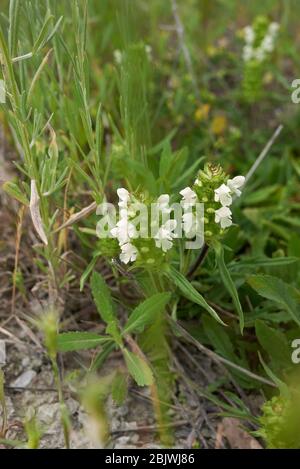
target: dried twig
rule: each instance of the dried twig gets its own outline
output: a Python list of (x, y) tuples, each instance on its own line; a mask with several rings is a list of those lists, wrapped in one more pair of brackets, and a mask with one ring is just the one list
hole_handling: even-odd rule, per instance
[(130, 432), (151, 431), (156, 431), (160, 429), (171, 428), (182, 426), (186, 425), (190, 423), (188, 420), (180, 420), (180, 421), (168, 423), (169, 424), (153, 425), (149, 425), (139, 426), (132, 428), (118, 429), (111, 431), (111, 434), (125, 433)]
[(205, 258), (209, 248), (210, 247), (206, 244), (204, 244), (200, 252), (198, 257), (193, 265), (189, 271), (187, 275), (187, 278), (191, 278), (198, 268), (202, 263)]
[(19, 338), (9, 331), (2, 327), (0, 327), (0, 333), (1, 333), (6, 336), (11, 338), (13, 342), (15, 342), (23, 346), (27, 345), (19, 339)]
[(17, 279), (17, 275), (19, 260), (19, 256), (20, 246), (22, 231), (23, 215), (24, 217), (25, 206), (22, 205), (18, 213), (17, 232), (16, 231), (15, 253), (15, 259), (13, 277), (12, 297), (11, 304), (11, 314), (14, 314), (15, 309), (16, 287)]
[(84, 208), (80, 211), (70, 216), (70, 218), (64, 223), (60, 226), (54, 231), (55, 233), (74, 224), (91, 213), (92, 212), (97, 208), (97, 204), (98, 203), (94, 202), (88, 206)]
[[(194, 420), (194, 416), (190, 416), (190, 422), (195, 433), (198, 433), (201, 440), (205, 448), (207, 446), (206, 442), (198, 430), (197, 423), (199, 420), (200, 415), (206, 423), (211, 432), (215, 433), (213, 426), (209, 420), (208, 416), (200, 402), (199, 409), (199, 415)], [(187, 375), (184, 369), (175, 355), (172, 358), (175, 364), (178, 371), (180, 371), (182, 378), (190, 392), (194, 397), (195, 400), (199, 400), (198, 393), (195, 393), (195, 386)]]
[(281, 132), (283, 128), (283, 125), (279, 125), (270, 139), (267, 143), (258, 157), (248, 172), (246, 176), (246, 181), (244, 182), (248, 182), (264, 159), (268, 153), (274, 142)]
[(230, 367), (255, 380), (275, 388), (277, 387), (273, 382), (254, 373), (226, 359), (220, 356), (211, 350), (204, 346), (184, 329), (179, 323), (175, 321), (168, 315), (168, 320), (187, 341), (191, 343), (202, 352), (209, 356), (213, 361), (219, 365), (220, 363)]
[(198, 86), (191, 57), (189, 50), (185, 42), (185, 32), (184, 27), (179, 14), (176, 0), (171, 0), (173, 14), (176, 26), (176, 30), (179, 42), (180, 47), (182, 51), (187, 69), (192, 81), (195, 95), (200, 102), (200, 94)]

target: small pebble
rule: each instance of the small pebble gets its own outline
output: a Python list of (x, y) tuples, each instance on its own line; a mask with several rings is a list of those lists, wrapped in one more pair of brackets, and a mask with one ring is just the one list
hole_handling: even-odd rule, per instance
[(22, 373), (19, 377), (14, 380), (11, 384), (12, 387), (21, 388), (26, 388), (32, 381), (35, 377), (37, 373), (35, 371), (31, 370), (26, 370), (26, 371)]

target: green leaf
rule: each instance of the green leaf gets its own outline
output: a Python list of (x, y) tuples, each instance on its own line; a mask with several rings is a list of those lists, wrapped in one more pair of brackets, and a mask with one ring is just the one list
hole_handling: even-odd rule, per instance
[(85, 283), (89, 276), (96, 264), (98, 259), (98, 256), (95, 256), (88, 265), (82, 274), (80, 278), (80, 292), (83, 290)]
[(249, 278), (248, 282), (253, 289), (260, 295), (267, 299), (268, 299), (277, 303), (287, 311), (298, 325), (300, 325), (300, 292), (294, 287), (284, 282), (276, 277), (264, 275), (254, 275)]
[(216, 352), (220, 354), (226, 358), (234, 362), (238, 363), (238, 361), (234, 351), (233, 345), (229, 337), (226, 328), (222, 327), (214, 320), (206, 314), (203, 318), (203, 324), (205, 333), (212, 344), (216, 350)]
[(39, 34), (33, 46), (32, 53), (35, 54), (39, 49), (43, 47), (43, 44), (46, 39), (48, 33), (49, 27), (53, 19), (53, 15), (47, 15), (44, 22)]
[(237, 290), (233, 281), (226, 266), (224, 259), (224, 250), (222, 244), (217, 241), (214, 241), (213, 246), (215, 251), (216, 257), (217, 262), (221, 278), (225, 287), (231, 296), (233, 302), (236, 310), (238, 314), (240, 322), (240, 330), (243, 335), (244, 323), (244, 316), (242, 308), (240, 302)]
[(124, 358), (129, 372), (133, 378), (139, 386), (150, 386), (153, 382), (153, 375), (151, 370), (145, 360), (144, 360), (137, 355), (133, 353), (128, 351), (127, 349), (123, 349)]
[(122, 158), (119, 157), (115, 159), (115, 164), (117, 165), (118, 171), (124, 178), (126, 177), (129, 179), (135, 177), (139, 184), (149, 191), (152, 195), (156, 194), (157, 187), (157, 183), (152, 171), (143, 164), (137, 161), (131, 160), (127, 157), (126, 158), (122, 157)]
[(262, 365), (266, 373), (269, 377), (277, 386), (279, 388), (282, 395), (287, 398), (290, 398), (290, 392), (288, 387), (281, 379), (277, 377), (274, 373), (266, 364), (261, 356), (261, 355), (258, 351), (259, 358)]
[(3, 445), (8, 446), (14, 448), (24, 448), (26, 444), (24, 441), (13, 439), (15, 440), (4, 439), (6, 438), (0, 438), (0, 444)]
[(50, 27), (53, 19), (55, 17), (52, 15), (47, 15), (44, 22), (39, 34), (34, 44), (32, 52), (34, 54), (40, 51), (52, 38), (55, 34), (59, 27), (63, 19), (62, 15), (56, 23), (52, 29), (50, 33), (49, 32)]
[(174, 268), (172, 266), (167, 273), (168, 278), (176, 285), (184, 296), (191, 301), (199, 305), (205, 309), (210, 315), (222, 325), (226, 325), (221, 319), (216, 312), (206, 301), (203, 297), (184, 276)]
[(29, 201), (22, 191), (20, 190), (19, 186), (15, 183), (11, 181), (8, 181), (3, 184), (2, 189), (9, 195), (17, 200), (21, 203), (26, 206), (29, 206)]
[(125, 401), (128, 389), (127, 381), (127, 377), (124, 373), (118, 372), (117, 372), (113, 380), (112, 385), (112, 398), (114, 402), (118, 405), (122, 405)]
[[(235, 352), (234, 345), (229, 335), (229, 328), (224, 328), (210, 317), (205, 314), (202, 321), (203, 322), (204, 330), (206, 335), (218, 354), (222, 356), (231, 362), (245, 369), (249, 369), (249, 365), (245, 356), (244, 357), (243, 349), (240, 349), (239, 357)], [(242, 373), (237, 370), (233, 369), (231, 373), (235, 378), (240, 385), (246, 389), (250, 389), (256, 386), (254, 382), (253, 384), (253, 380), (246, 376)]]
[(300, 250), (299, 235), (297, 232), (293, 232), (295, 233), (292, 233), (288, 244), (288, 255), (291, 256), (296, 256), (296, 257), (299, 261), (300, 255)]
[(128, 320), (123, 333), (142, 332), (145, 327), (154, 322), (159, 314), (162, 312), (166, 305), (170, 301), (171, 294), (167, 292), (155, 294), (149, 298), (144, 301), (133, 310)]
[(17, 54), (18, 40), (19, 19), (20, 15), (20, 1), (18, 0), (10, 0), (9, 7), (9, 22), (8, 39), (10, 55), (13, 57)]
[(111, 296), (110, 291), (106, 283), (102, 277), (99, 273), (93, 272), (91, 279), (91, 285), (92, 293), (98, 312), (103, 320), (108, 324), (117, 320), (116, 319)]
[(106, 337), (100, 336), (96, 333), (82, 332), (68, 332), (66, 333), (62, 333), (58, 335), (58, 350), (62, 352), (72, 351), (79, 350), (94, 348), (101, 344), (106, 343), (112, 339)]
[(242, 261), (234, 262), (227, 266), (229, 270), (237, 270), (242, 268), (257, 267), (277, 267), (289, 265), (300, 261), (297, 257), (290, 256), (288, 257), (276, 257), (272, 258), (264, 257), (256, 257), (246, 258)]
[(169, 141), (167, 141), (164, 146), (163, 149), (160, 160), (159, 169), (159, 176), (162, 178), (166, 175), (172, 163), (172, 151), (171, 146)]
[(111, 353), (115, 350), (116, 346), (115, 342), (110, 341), (103, 344), (103, 348), (101, 348), (100, 352), (97, 354), (90, 367), (90, 371), (95, 371), (101, 367), (110, 354)]
[(118, 325), (118, 322), (115, 314), (114, 307), (109, 288), (101, 275), (97, 272), (93, 272), (91, 279), (91, 287), (94, 300), (98, 311), (101, 317), (107, 324), (106, 333), (112, 336), (112, 337), (116, 342), (119, 346), (122, 346), (122, 340)]
[(118, 324), (116, 321), (112, 321), (107, 325), (106, 329), (106, 333), (110, 335), (121, 348), (123, 344), (122, 342), (122, 339)]
[(291, 354), (286, 337), (279, 329), (275, 329), (268, 326), (265, 322), (260, 320), (256, 320), (255, 325), (256, 334), (259, 342), (265, 351), (267, 352), (274, 363), (278, 363), (284, 366), (288, 364), (291, 365)]
[(57, 21), (47, 37), (45, 38), (43, 33), (41, 32), (37, 42), (39, 42), (35, 44), (35, 51), (37, 51), (37, 52), (47, 44), (54, 36), (59, 28), (61, 23), (62, 23), (63, 17), (62, 15)]
[(272, 197), (275, 193), (280, 191), (281, 187), (280, 185), (276, 184), (277, 185), (268, 186), (258, 190), (254, 191), (251, 193), (247, 194), (247, 206), (261, 204), (259, 203), (265, 202), (269, 203), (270, 201), (273, 202), (274, 200)]
[(190, 167), (177, 178), (174, 184), (172, 184), (172, 187), (180, 187), (180, 186), (185, 184), (186, 185), (188, 180), (192, 175), (196, 174), (198, 168), (205, 158), (205, 156), (198, 158), (192, 165), (188, 166)]

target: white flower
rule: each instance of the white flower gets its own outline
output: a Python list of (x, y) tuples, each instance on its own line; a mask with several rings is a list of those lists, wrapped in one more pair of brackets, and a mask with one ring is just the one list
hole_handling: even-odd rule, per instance
[(279, 24), (275, 22), (272, 22), (269, 26), (269, 30), (270, 34), (275, 36), (276, 35), (279, 28)]
[(261, 47), (257, 48), (254, 52), (254, 57), (260, 62), (262, 62), (265, 58), (265, 52), (263, 48)]
[(231, 193), (231, 189), (227, 185), (223, 184), (213, 192), (215, 192), (215, 196), (214, 199), (216, 202), (220, 202), (222, 206), (230, 206), (232, 202), (232, 198), (230, 194)]
[(130, 243), (126, 243), (121, 246), (121, 250), (120, 259), (123, 263), (127, 264), (127, 263), (135, 261), (137, 257), (138, 252), (135, 246)]
[(128, 209), (126, 208), (120, 208), (119, 212), (120, 218), (121, 219), (128, 219)]
[(121, 218), (116, 225), (110, 232), (113, 237), (118, 239), (120, 247), (121, 245), (128, 243), (131, 238), (135, 238), (136, 236), (136, 230), (134, 225), (127, 220), (127, 218)]
[(245, 177), (243, 176), (237, 176), (232, 179), (230, 179), (227, 181), (227, 185), (232, 193), (236, 194), (239, 197), (241, 195), (241, 191), (238, 189), (243, 186), (245, 182)]
[(253, 28), (250, 26), (248, 26), (244, 28), (245, 40), (248, 45), (252, 44), (254, 41), (255, 36)]
[(232, 214), (231, 209), (230, 211), (229, 207), (221, 207), (221, 208), (215, 211), (215, 221), (216, 223), (220, 223), (222, 229), (224, 229), (230, 226), (231, 226), (232, 222), (231, 216)]
[(186, 235), (190, 237), (194, 236), (196, 232), (197, 220), (196, 216), (191, 212), (187, 213), (184, 213), (182, 217), (183, 223), (183, 228)]
[(246, 60), (246, 62), (252, 59), (253, 55), (253, 50), (251, 46), (245, 46), (243, 49), (243, 58), (245, 62)]
[(171, 212), (171, 208), (169, 206), (169, 200), (170, 198), (168, 194), (161, 194), (157, 200), (157, 204), (159, 209), (162, 213), (169, 213)]
[(127, 208), (127, 205), (130, 198), (130, 195), (128, 191), (124, 188), (120, 188), (116, 190), (119, 198), (119, 202), (118, 204), (120, 208)]
[(269, 54), (273, 51), (275, 39), (279, 28), (279, 23), (274, 22), (269, 25), (268, 30), (264, 38), (259, 46), (254, 49), (253, 47), (255, 36), (254, 29), (250, 26), (245, 27), (244, 29), (245, 45), (243, 51), (243, 58), (246, 62), (252, 59), (255, 59), (259, 62), (263, 62), (266, 58), (266, 54)]
[(273, 51), (274, 47), (274, 38), (270, 35), (266, 35), (262, 42), (261, 47), (262, 50), (266, 52), (270, 53)]
[(186, 188), (180, 191), (180, 195), (181, 194), (183, 198), (182, 205), (184, 206), (188, 205), (187, 206), (195, 205), (197, 199), (197, 195), (196, 194), (190, 187), (186, 187)]
[(147, 44), (146, 46), (145, 44), (145, 51), (147, 55), (149, 61), (151, 61), (152, 57), (152, 48), (151, 46)]
[(169, 220), (161, 227), (160, 227), (158, 231), (154, 237), (155, 239), (155, 243), (157, 247), (162, 249), (165, 252), (172, 248), (173, 242), (172, 244), (172, 240), (175, 236), (174, 229), (175, 231), (176, 225), (176, 220)]
[(115, 51), (113, 52), (115, 61), (117, 64), (121, 64), (122, 62), (122, 53), (119, 49), (115, 49), (117, 50), (113, 50)]

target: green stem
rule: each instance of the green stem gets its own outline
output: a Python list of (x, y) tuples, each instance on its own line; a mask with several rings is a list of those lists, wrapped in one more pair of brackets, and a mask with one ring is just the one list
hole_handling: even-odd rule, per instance
[(63, 429), (65, 444), (66, 448), (69, 449), (70, 447), (69, 429), (68, 424), (66, 418), (66, 407), (63, 396), (62, 382), (61, 381), (59, 370), (57, 363), (57, 357), (55, 356), (56, 357), (51, 357), (52, 368), (54, 376), (56, 386), (58, 393), (59, 404), (60, 404), (61, 421)]

